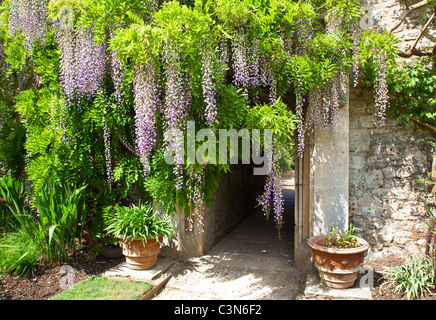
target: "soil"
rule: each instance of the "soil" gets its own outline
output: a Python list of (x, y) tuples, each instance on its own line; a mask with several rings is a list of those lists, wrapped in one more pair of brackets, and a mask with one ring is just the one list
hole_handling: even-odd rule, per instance
[[(61, 278), (63, 275), (61, 272), (61, 266), (56, 266), (52, 267), (41, 267), (34, 276), (23, 277), (10, 275), (6, 275), (0, 279), (0, 300), (46, 300), (50, 297), (62, 291), (61, 284)], [(122, 262), (124, 258), (111, 259), (99, 256), (93, 260), (86, 260), (68, 264), (70, 266), (74, 268), (74, 283), (84, 280), (91, 275), (99, 274), (112, 267)]]
[[(403, 264), (405, 259), (398, 258), (397, 256), (390, 256), (367, 262), (364, 264), (372, 267), (374, 271), (374, 287), (371, 292), (374, 300), (407, 300), (406, 296), (401, 296), (395, 293), (391, 290), (385, 286), (383, 286), (384, 281), (382, 273), (384, 268), (389, 267), (394, 267)], [(425, 295), (422, 297), (415, 300), (436, 300), (436, 293), (430, 295)]]

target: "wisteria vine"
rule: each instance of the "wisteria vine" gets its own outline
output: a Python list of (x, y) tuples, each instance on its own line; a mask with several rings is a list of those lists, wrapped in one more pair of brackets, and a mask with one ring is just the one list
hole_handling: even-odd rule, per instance
[[(100, 42), (95, 41), (96, 26), (93, 22), (75, 25), (71, 28), (61, 28), (48, 23), (48, 0), (9, 0), (9, 35), (23, 34), (26, 53), (31, 53), (37, 44), (44, 45), (51, 25), (56, 29), (55, 35), (60, 57), (60, 87), (62, 99), (56, 105), (60, 106), (60, 128), (66, 132), (66, 114), (71, 111), (83, 111), (82, 107), (93, 100), (106, 84), (105, 80), (112, 81), (116, 108), (114, 113), (135, 112), (132, 133), (136, 148), (131, 147), (122, 134), (112, 135), (118, 124), (110, 128), (113, 120), (105, 113), (103, 124), (103, 136), (108, 184), (113, 182), (111, 147), (111, 138), (118, 136), (123, 144), (138, 156), (143, 166), (144, 177), (149, 178), (151, 158), (158, 143), (160, 131), (185, 130), (189, 116), (198, 110), (193, 104), (202, 99), (202, 119), (208, 127), (217, 129), (221, 80), (224, 69), (233, 71), (233, 85), (242, 91), (251, 106), (266, 100), (272, 107), (284, 91), (293, 89), (295, 94), (298, 138), (298, 156), (303, 157), (306, 135), (313, 127), (334, 128), (338, 123), (340, 108), (340, 94), (346, 89), (344, 71), (339, 69), (334, 77), (308, 89), (293, 79), (286, 64), (286, 74), (280, 71), (280, 62), (307, 55), (308, 45), (318, 31), (314, 29), (311, 20), (301, 11), (300, 16), (279, 26), (269, 25), (273, 42), (265, 44), (265, 34), (257, 34), (260, 28), (252, 27), (251, 23), (233, 25), (228, 28), (224, 24), (214, 31), (222, 33), (216, 50), (212, 44), (207, 44), (203, 33), (201, 41), (194, 38), (205, 31), (198, 28), (198, 34), (191, 33), (188, 18), (185, 26), (176, 32), (146, 33), (154, 28), (160, 28), (156, 13), (164, 7), (175, 9), (169, 12), (183, 21), (183, 17), (176, 9), (191, 10), (186, 7), (178, 7), (176, 2), (149, 1), (141, 8), (133, 9), (144, 12), (134, 17), (130, 11), (136, 29), (129, 30), (138, 40), (144, 34), (150, 37), (137, 41), (138, 48), (145, 49), (141, 44), (154, 41), (154, 37), (162, 37), (150, 46), (157, 51), (141, 52), (141, 58), (148, 54), (145, 64), (134, 56), (121, 59), (117, 55), (134, 49), (127, 46), (116, 51), (108, 48), (109, 39), (118, 38), (111, 22), (104, 24), (105, 36), (100, 32)], [(204, 193), (202, 189), (205, 178), (206, 167), (184, 166), (184, 146), (177, 138), (163, 142), (163, 147), (175, 155), (173, 172), (176, 178), (175, 187), (177, 191), (187, 192), (187, 197), (193, 208), (188, 229), (192, 230), (193, 219), (197, 221), (199, 229), (203, 229), (202, 213)], [(279, 145), (275, 142), (269, 160), (271, 168), (268, 174), (264, 192), (258, 199), (267, 217), (273, 205), (275, 221), (279, 229), (283, 226), (283, 203), (281, 191), (279, 162), (281, 155)], [(389, 105), (386, 78), (386, 56), (375, 53), (375, 98), (380, 124), (384, 125), (386, 109)], [(353, 69), (356, 74), (356, 85), (360, 71), (358, 65), (358, 34), (354, 33)], [(336, 19), (334, 11), (326, 26), (326, 33), (335, 32), (342, 27), (342, 20)], [(189, 33), (188, 43), (196, 43), (196, 50), (186, 50), (183, 34)], [(129, 106), (129, 85), (133, 90), (133, 109), (128, 111), (121, 108)], [(23, 88), (24, 76), (17, 72), (19, 88)], [(3, 43), (0, 47), (0, 68), (3, 68)], [(214, 20), (204, 28), (209, 33), (214, 27)], [(268, 19), (252, 19), (258, 22), (269, 24)], [(191, 55), (200, 60), (189, 65)], [(280, 9), (292, 5), (284, 2)], [(209, 39), (217, 39), (215, 32)], [(200, 9), (193, 14), (202, 14)], [(108, 114), (111, 107), (105, 106)], [(162, 126), (157, 122), (163, 120)], [(128, 28), (127, 24), (120, 29)]]
[(284, 201), (282, 195), (281, 178), (280, 163), (281, 153), (276, 142), (273, 142), (270, 152), (266, 152), (268, 161), (268, 174), (267, 176), (263, 194), (258, 197), (257, 200), (258, 204), (262, 207), (262, 210), (266, 219), (269, 219), (271, 209), (273, 209), (274, 215), (274, 219), (280, 238), (280, 231), (283, 227), (284, 223), (283, 217), (284, 209)]
[(95, 43), (95, 39), (92, 26), (85, 29), (79, 27), (74, 30), (67, 28), (63, 28), (59, 30), (57, 36), (61, 60), (60, 68), (61, 70), (61, 83), (62, 91), (69, 103), (74, 99), (80, 100), (84, 97), (92, 97), (102, 85), (106, 71), (106, 42)]
[(25, 46), (27, 52), (31, 53), (34, 47), (38, 43), (45, 44), (48, 32), (48, 11), (47, 6), (48, 2), (45, 0), (9, 0), (9, 19), (8, 32), (12, 35), (17, 35), (18, 33), (22, 33), (26, 39)]
[(203, 51), (202, 58), (202, 84), (204, 100), (206, 104), (205, 116), (208, 126), (212, 127), (217, 124), (217, 107), (216, 105), (214, 77), (213, 58), (213, 51), (207, 49)]
[[(186, 74), (183, 73), (180, 57), (177, 48), (173, 43), (169, 42), (165, 46), (163, 54), (164, 58), (165, 78), (166, 82), (165, 99), (163, 111), (166, 125), (165, 129), (168, 131), (186, 128), (186, 117), (191, 100), (189, 80)], [(179, 139), (174, 139), (167, 142), (166, 149), (175, 152), (174, 167), (174, 173), (176, 176), (176, 189), (181, 190), (183, 186), (183, 157), (184, 153), (182, 141)]]
[(144, 175), (148, 177), (149, 171), (149, 160), (156, 142), (156, 115), (160, 105), (160, 101), (159, 92), (157, 88), (157, 81), (156, 70), (152, 59), (150, 59), (145, 66), (136, 66), (134, 76), (134, 87), (135, 122), (137, 151), (140, 157), (144, 170)]

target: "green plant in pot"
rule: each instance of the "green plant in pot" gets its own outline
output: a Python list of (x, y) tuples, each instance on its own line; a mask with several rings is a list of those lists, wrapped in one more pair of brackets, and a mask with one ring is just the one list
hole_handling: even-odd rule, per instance
[(133, 205), (129, 207), (120, 206), (116, 206), (114, 218), (112, 222), (107, 226), (106, 231), (116, 237), (120, 239), (120, 245), (123, 250), (123, 253), (130, 268), (136, 270), (143, 270), (152, 268), (155, 264), (160, 250), (160, 245), (164, 238), (169, 238), (176, 234), (169, 220), (159, 218), (151, 204), (140, 203), (137, 205)]
[(318, 235), (313, 237), (308, 240), (308, 245), (312, 250), (315, 267), (317, 268), (322, 282), (329, 287), (343, 289), (353, 286), (364, 261), (364, 254), (369, 248), (368, 242), (354, 234), (361, 229), (351, 226), (344, 232), (340, 232), (337, 227), (332, 226), (330, 232), (326, 235)]

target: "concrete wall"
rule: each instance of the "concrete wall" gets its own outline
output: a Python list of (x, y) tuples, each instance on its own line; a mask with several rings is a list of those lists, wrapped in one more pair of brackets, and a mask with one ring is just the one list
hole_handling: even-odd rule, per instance
[(294, 254), (295, 263), (302, 269), (307, 269), (311, 268), (310, 258), (311, 252), (307, 245), (307, 240), (315, 235), (328, 233), (332, 225), (344, 231), (347, 229), (349, 221), (349, 96), (347, 91), (340, 96), (340, 112), (337, 124), (334, 129), (324, 129), (316, 128), (308, 133), (306, 139), (307, 143), (305, 147), (303, 159), (296, 159), (296, 190), (295, 208), (296, 216)]
[(348, 226), (348, 211), (349, 157), (349, 113), (348, 102), (345, 98), (341, 103), (339, 120), (336, 127), (337, 128), (324, 130), (320, 128), (316, 128), (314, 134), (314, 144), (312, 156), (313, 158), (311, 166), (313, 188), (311, 197), (312, 201), (312, 215), (311, 235), (316, 235), (324, 233), (328, 233), (332, 225), (337, 227), (344, 232)]

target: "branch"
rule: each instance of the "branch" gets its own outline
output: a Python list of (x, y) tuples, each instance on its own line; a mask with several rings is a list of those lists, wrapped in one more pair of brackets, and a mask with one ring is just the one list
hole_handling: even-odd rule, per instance
[[(420, 126), (427, 129), (432, 132), (432, 133), (436, 135), (436, 127), (433, 126), (418, 119), (412, 116), (409, 119), (413, 121)], [(405, 112), (404, 108), (400, 107), (400, 110), (405, 113)]]
[(432, 15), (429, 19), (425, 25), (421, 30), (420, 34), (419, 35), (410, 49), (409, 49), (405, 52), (400, 52), (397, 54), (401, 57), (407, 58), (413, 56), (411, 55), (422, 56), (431, 56), (435, 54), (435, 50), (434, 47), (432, 52), (428, 51), (426, 51), (416, 50), (416, 47), (419, 41), (428, 27), (435, 18), (436, 16), (436, 11), (434, 11)]
[(424, 51), (416, 49), (412, 50), (409, 50), (405, 52), (404, 51), (400, 51), (398, 52), (398, 56), (404, 58), (409, 58), (413, 56), (423, 57), (424, 56), (436, 56), (436, 50), (430, 51)]
[(436, 11), (434, 11), (432, 15), (427, 22), (421, 31), (419, 35), (415, 41), (411, 49), (414, 50), (416, 46), (421, 38), (423, 34), (430, 24), (434, 19), (436, 15)]
[(409, 7), (407, 11), (404, 12), (402, 16), (400, 21), (392, 28), (391, 28), (390, 32), (392, 32), (398, 28), (412, 12), (416, 10), (424, 7), (428, 5), (429, 4), (427, 0), (424, 0), (420, 2), (413, 5)]

